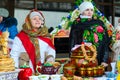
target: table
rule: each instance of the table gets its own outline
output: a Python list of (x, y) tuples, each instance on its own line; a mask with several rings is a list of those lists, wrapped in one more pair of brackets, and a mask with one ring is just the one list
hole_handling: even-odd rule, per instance
[(18, 80), (18, 74), (20, 71), (20, 69), (16, 69), (15, 71), (4, 72), (0, 72), (0, 80)]
[(54, 36), (52, 40), (53, 43), (56, 49), (56, 53), (69, 53), (69, 36)]
[[(101, 77), (95, 77), (94, 80), (116, 80), (116, 78), (107, 78), (105, 75)], [(54, 75), (42, 75), (38, 76), (30, 76), (30, 80), (41, 80), (39, 79), (40, 77), (41, 76), (45, 76), (49, 77), (47, 76), (51, 77), (49, 76), (54, 76)], [(56, 74), (58, 75), (56, 75), (58, 77), (59, 76), (63, 76), (61, 75)], [(85, 78), (84, 78), (84, 80), (89, 80)], [(55, 79), (55, 80), (59, 80), (57, 79)], [(45, 80), (44, 78), (43, 80)], [(54, 80), (54, 79), (53, 79), (53, 80)]]
[(103, 77), (97, 77), (94, 79), (101, 80), (116, 80), (116, 78), (109, 78), (105, 76), (101, 76)]

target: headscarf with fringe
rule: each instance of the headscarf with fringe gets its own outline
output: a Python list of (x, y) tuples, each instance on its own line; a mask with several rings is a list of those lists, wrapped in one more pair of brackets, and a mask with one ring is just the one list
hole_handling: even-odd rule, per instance
[(34, 37), (40, 36), (47, 37), (49, 35), (47, 27), (44, 25), (45, 23), (44, 19), (43, 21), (44, 23), (41, 25), (42, 26), (38, 28), (38, 31), (34, 31), (33, 28), (32, 24), (31, 26), (30, 13), (34, 11), (39, 12), (42, 17), (44, 18), (41, 12), (34, 9), (34, 10), (31, 11), (27, 16), (25, 20), (25, 22), (22, 27), (23, 27), (23, 31), (27, 33), (29, 36)]

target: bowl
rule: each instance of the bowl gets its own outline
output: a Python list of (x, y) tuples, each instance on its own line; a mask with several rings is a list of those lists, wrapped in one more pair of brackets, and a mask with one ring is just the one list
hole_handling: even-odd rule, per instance
[(105, 72), (106, 77), (111, 78), (117, 77), (115, 76), (118, 75), (112, 72), (108, 71), (109, 72)]
[(41, 73), (43, 74), (47, 74), (52, 75), (50, 74), (55, 74), (59, 71), (57, 70), (61, 67), (56, 67), (56, 68), (52, 66), (42, 66)]
[(49, 80), (50, 76), (51, 75), (43, 74), (45, 75), (40, 75), (38, 76), (39, 80)]
[(29, 80), (41, 80), (37, 77), (39, 76), (31, 76), (30, 75)]
[(63, 75), (56, 74), (54, 75), (52, 75), (50, 76), (51, 80), (61, 80), (61, 76)]

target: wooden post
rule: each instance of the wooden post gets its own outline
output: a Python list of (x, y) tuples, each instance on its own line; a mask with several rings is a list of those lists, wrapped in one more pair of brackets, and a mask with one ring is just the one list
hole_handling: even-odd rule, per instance
[(37, 0), (34, 0), (34, 9), (37, 9)]
[(9, 11), (9, 16), (10, 16), (14, 17), (14, 13), (15, 5), (15, 0), (7, 0), (6, 5), (5, 5), (7, 10)]
[(115, 0), (112, 0), (112, 6), (111, 4), (112, 8), (112, 25), (115, 26), (114, 22), (115, 24), (115, 10), (114, 6), (115, 8), (114, 1)]

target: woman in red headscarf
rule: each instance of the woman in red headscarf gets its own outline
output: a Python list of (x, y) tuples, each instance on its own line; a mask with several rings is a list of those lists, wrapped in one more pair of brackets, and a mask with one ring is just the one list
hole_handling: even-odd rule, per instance
[[(14, 58), (15, 63), (15, 67), (19, 68), (21, 66), (24, 64), (26, 64), (30, 66), (32, 68), (33, 72), (36, 72), (36, 66), (41, 64), (45, 62), (46, 58), (49, 60), (46, 61), (54, 61), (55, 59), (56, 53), (55, 55), (55, 50), (54, 46), (51, 41), (49, 37), (48, 30), (45, 26), (44, 23), (46, 22), (44, 22), (45, 20), (43, 15), (40, 11), (36, 10), (32, 10), (27, 16), (25, 20), (25, 22), (22, 27), (23, 27), (23, 28), (17, 36), (15, 37), (13, 46), (10, 53), (11, 57)], [(48, 57), (49, 57), (51, 58), (48, 59)]]

